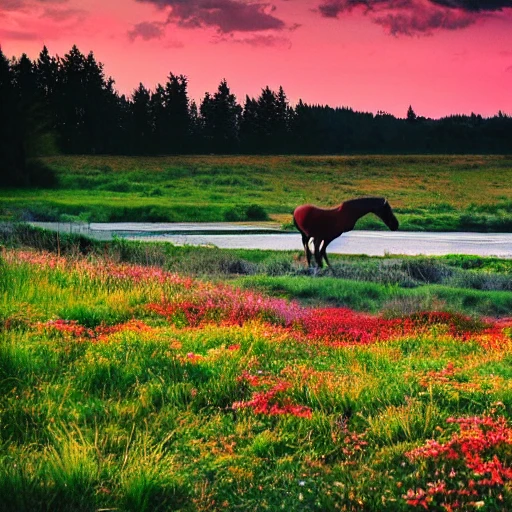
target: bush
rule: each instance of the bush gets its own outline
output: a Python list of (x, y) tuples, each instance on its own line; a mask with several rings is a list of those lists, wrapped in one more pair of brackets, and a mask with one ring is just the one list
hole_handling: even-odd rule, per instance
[(225, 211), (223, 216), (225, 221), (231, 222), (250, 221), (263, 221), (268, 220), (268, 215), (264, 209), (260, 205), (253, 204), (246, 206), (238, 205), (234, 207), (229, 208)]
[(428, 283), (441, 283), (447, 278), (452, 276), (454, 272), (452, 268), (444, 264), (428, 258), (416, 258), (418, 259), (404, 260), (402, 266), (403, 270), (406, 271), (411, 278), (418, 281)]
[(35, 187), (46, 188), (54, 188), (57, 184), (57, 178), (54, 170), (47, 166), (46, 164), (39, 160), (33, 159), (35, 160), (29, 160), (26, 165), (26, 169), (30, 185)]
[(256, 221), (261, 221), (268, 220), (268, 215), (266, 211), (259, 205), (253, 204), (246, 207), (246, 216), (247, 220)]

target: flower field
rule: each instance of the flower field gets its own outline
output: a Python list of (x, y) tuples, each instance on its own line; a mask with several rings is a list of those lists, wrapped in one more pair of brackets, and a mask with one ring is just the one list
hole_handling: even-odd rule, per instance
[(195, 279), (153, 267), (122, 264), (103, 258), (63, 257), (36, 251), (4, 250), (0, 257), (0, 511), (184, 510), (303, 511), (512, 510), (512, 319), (473, 318), (453, 313), (429, 311), (392, 318), (342, 308), (315, 308), (214, 282)]

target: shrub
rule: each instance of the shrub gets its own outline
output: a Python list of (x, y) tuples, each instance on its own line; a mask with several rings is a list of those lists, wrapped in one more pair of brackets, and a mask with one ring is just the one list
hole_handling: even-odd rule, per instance
[(243, 206), (239, 205), (234, 207), (228, 208), (224, 213), (224, 220), (229, 222), (252, 221), (261, 221), (268, 220), (268, 215), (264, 209), (260, 205), (252, 204), (247, 206)]
[(421, 282), (430, 283), (440, 283), (453, 274), (453, 269), (444, 264), (428, 258), (416, 258), (418, 259), (404, 260), (401, 267), (408, 273), (411, 278)]

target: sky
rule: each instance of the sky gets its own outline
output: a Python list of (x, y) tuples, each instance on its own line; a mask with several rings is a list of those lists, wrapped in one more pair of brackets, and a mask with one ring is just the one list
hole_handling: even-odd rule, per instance
[(0, 0), (0, 46), (7, 57), (25, 54), (35, 60), (45, 44), (51, 54), (64, 56), (75, 43), (84, 55), (92, 51), (121, 94), (131, 95), (140, 82), (153, 91), (158, 83), (164, 84), (170, 72), (189, 77), (189, 97), (199, 103), (206, 92), (214, 93), (224, 78), (240, 103), (244, 104), (246, 95), (257, 98), (264, 86), (276, 90), (282, 85), (292, 106), (300, 99), (307, 103), (351, 108), (365, 112), (383, 111), (405, 118), (409, 104), (419, 116), (438, 118), (449, 115), (477, 113), (487, 117), (502, 112), (512, 115), (512, 0), (30, 0)]

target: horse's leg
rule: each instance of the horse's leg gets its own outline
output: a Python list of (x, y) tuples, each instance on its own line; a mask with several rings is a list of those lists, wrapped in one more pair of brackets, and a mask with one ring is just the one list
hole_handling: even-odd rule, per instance
[(305, 254), (307, 259), (308, 267), (310, 266), (311, 262), (311, 252), (309, 248), (309, 238), (306, 234), (301, 232), (302, 234), (302, 241), (304, 248)]
[(331, 266), (329, 261), (327, 257), (326, 251), (328, 244), (332, 241), (328, 240), (325, 240), (321, 250), (321, 258), (325, 259), (326, 264), (330, 267)]
[[(315, 258), (318, 268), (322, 268), (323, 265), (322, 260), (322, 253), (324, 242), (323, 240), (315, 238), (314, 241), (314, 252)], [(322, 245), (322, 249), (320, 248)]]

